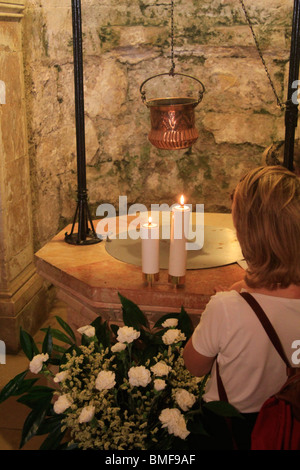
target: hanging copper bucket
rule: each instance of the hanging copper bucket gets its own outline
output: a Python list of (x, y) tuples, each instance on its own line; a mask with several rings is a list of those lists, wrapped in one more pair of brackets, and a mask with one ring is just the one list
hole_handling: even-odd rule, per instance
[[(199, 136), (197, 129), (195, 127), (195, 108), (202, 100), (205, 89), (203, 84), (197, 79), (188, 75), (177, 73), (163, 73), (149, 78), (142, 83), (140, 89), (142, 100), (150, 110), (151, 125), (151, 129), (148, 135), (148, 138), (152, 145), (160, 149), (175, 150), (191, 147), (197, 140)], [(163, 75), (179, 75), (187, 77), (197, 81), (201, 86), (199, 93), (198, 99), (185, 97), (171, 97), (146, 100), (146, 94), (143, 88), (148, 81)]]

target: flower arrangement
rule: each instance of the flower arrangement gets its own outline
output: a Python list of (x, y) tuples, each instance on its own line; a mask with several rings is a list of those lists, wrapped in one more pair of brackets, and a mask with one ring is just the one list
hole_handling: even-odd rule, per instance
[[(182, 355), (184, 345), (192, 333), (192, 327), (189, 317), (183, 308), (180, 313), (163, 315), (151, 329), (147, 319), (136, 304), (119, 294), (122, 306), (124, 327), (110, 324), (99, 316), (96, 320), (78, 330), (81, 336), (81, 345), (77, 344), (75, 333), (61, 317), (56, 318), (62, 330), (46, 328), (41, 353), (30, 334), (20, 329), (20, 339), (22, 348), (29, 360), (29, 367), (9, 382), (0, 393), (0, 403), (12, 396), (19, 396), (18, 401), (28, 406), (31, 410), (23, 426), (20, 448), (33, 436), (46, 434), (45, 439), (40, 449), (153, 450), (185, 449), (196, 448), (196, 442), (205, 431), (201, 423), (202, 404), (201, 400), (208, 377), (199, 378), (192, 376), (185, 367)], [(37, 378), (25, 378), (29, 372), (46, 377), (52, 386), (36, 384)], [(204, 405), (218, 412), (218, 401)], [(55, 339), (62, 341), (65, 347), (53, 343)]]

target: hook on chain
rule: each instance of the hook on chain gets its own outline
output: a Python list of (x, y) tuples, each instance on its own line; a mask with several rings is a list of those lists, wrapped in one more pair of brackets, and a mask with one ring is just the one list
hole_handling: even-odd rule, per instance
[(185, 77), (192, 79), (196, 81), (200, 84), (201, 88), (198, 93), (198, 99), (195, 101), (196, 105), (202, 101), (205, 90), (205, 88), (202, 82), (196, 78), (192, 76), (183, 73), (179, 73), (175, 72), (174, 51), (174, 0), (170, 0), (171, 8), (171, 32), (170, 36), (171, 40), (171, 54), (169, 57), (171, 60), (171, 67), (169, 71), (170, 72), (157, 74), (147, 79), (141, 84), (140, 88), (141, 98), (143, 103), (146, 103), (146, 92), (144, 89), (144, 85), (150, 80), (154, 78), (168, 75), (173, 77), (177, 75)]

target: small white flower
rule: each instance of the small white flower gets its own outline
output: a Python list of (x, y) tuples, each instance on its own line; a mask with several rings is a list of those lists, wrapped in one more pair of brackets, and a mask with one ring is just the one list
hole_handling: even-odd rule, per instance
[(135, 367), (131, 367), (129, 371), (128, 370), (129, 382), (132, 386), (140, 386), (145, 387), (149, 384), (151, 380), (151, 376), (150, 371), (143, 366), (139, 366)]
[(162, 427), (167, 427), (169, 434), (173, 434), (181, 438), (181, 439), (185, 439), (190, 433), (187, 429), (184, 417), (178, 408), (173, 409), (167, 408), (163, 410), (160, 415), (159, 418), (162, 424)]
[(38, 354), (33, 357), (29, 364), (29, 368), (32, 373), (37, 374), (42, 370), (43, 364), (45, 362), (49, 359), (49, 355), (47, 354)]
[(162, 323), (162, 325), (165, 329), (166, 328), (176, 327), (178, 324), (178, 319), (174, 318), (170, 318), (166, 320)]
[(130, 343), (132, 342), (140, 336), (140, 332), (136, 330), (132, 327), (125, 326), (119, 328), (118, 331), (117, 341), (121, 342), (122, 343)]
[(193, 406), (196, 400), (196, 397), (185, 389), (178, 389), (175, 393), (175, 400), (179, 406), (183, 411), (186, 411)]
[(72, 400), (70, 396), (66, 394), (63, 394), (62, 396), (61, 394), (55, 402), (53, 407), (55, 412), (55, 413), (59, 414), (62, 413), (72, 405)]
[(125, 348), (126, 350), (126, 344), (119, 342), (118, 342), (111, 347), (111, 351), (115, 353), (116, 352), (120, 352), (124, 350)]
[(81, 334), (83, 334), (87, 336), (88, 337), (94, 337), (95, 335), (95, 329), (94, 327), (90, 325), (88, 325), (81, 327), (76, 330)]
[(85, 406), (81, 411), (80, 415), (78, 419), (79, 423), (84, 423), (89, 422), (93, 419), (95, 412), (95, 406)]
[(111, 371), (102, 370), (98, 375), (96, 379), (95, 385), (96, 389), (100, 391), (102, 390), (109, 389), (113, 388), (116, 383), (115, 380), (115, 373)]
[(160, 391), (164, 389), (166, 387), (166, 383), (165, 380), (161, 379), (155, 379), (154, 382), (154, 388), (156, 391)]
[(171, 369), (171, 367), (167, 365), (164, 361), (160, 361), (151, 367), (151, 372), (152, 371), (154, 375), (159, 376), (167, 376)]
[(162, 337), (164, 344), (169, 345), (175, 343), (177, 343), (186, 339), (185, 335), (184, 334), (181, 330), (177, 329), (170, 329), (166, 331)]
[(53, 379), (54, 382), (57, 383), (64, 381), (68, 375), (68, 371), (60, 371), (62, 372), (58, 372)]

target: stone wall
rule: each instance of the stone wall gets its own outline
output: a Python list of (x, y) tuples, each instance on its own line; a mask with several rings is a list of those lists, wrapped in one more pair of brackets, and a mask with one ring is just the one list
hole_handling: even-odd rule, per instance
[[(150, 207), (151, 203), (174, 203), (183, 191), (189, 203), (204, 203), (206, 211), (230, 212), (230, 192), (242, 174), (248, 169), (260, 164), (264, 150), (273, 143), (284, 138), (284, 114), (278, 106), (246, 21), (239, 0), (175, 0), (175, 71), (189, 74), (201, 80), (207, 89), (203, 100), (196, 108), (196, 123), (200, 136), (195, 145), (187, 150), (174, 151), (158, 150), (148, 142), (147, 135), (150, 129), (149, 109), (141, 102), (139, 88), (144, 79), (170, 70), (170, 0), (82, 0), (82, 15), (85, 93), (87, 180), (89, 201), (94, 217), (97, 205), (107, 202), (118, 206), (118, 195), (127, 195), (129, 204), (140, 202)], [(71, 221), (75, 213), (77, 188), (72, 35), (71, 0), (26, 0), (24, 28), (24, 43), (29, 145), (33, 207), (34, 248), (38, 249)], [(271, 76), (280, 99), (286, 100), (293, 0), (245, 0)], [(194, 81), (168, 77), (151, 81), (146, 88), (147, 98), (198, 93)]]
[(30, 184), (30, 170), (27, 141), (26, 109), (24, 79), (22, 43), (22, 26), (24, 6), (24, 1), (7, 0), (4, 2), (0, 0), (0, 340), (5, 342), (7, 352), (16, 353), (19, 348), (19, 333), (21, 327), (30, 333), (34, 332), (44, 320), (49, 308), (46, 290), (40, 277), (36, 274), (33, 249), (32, 208)]

